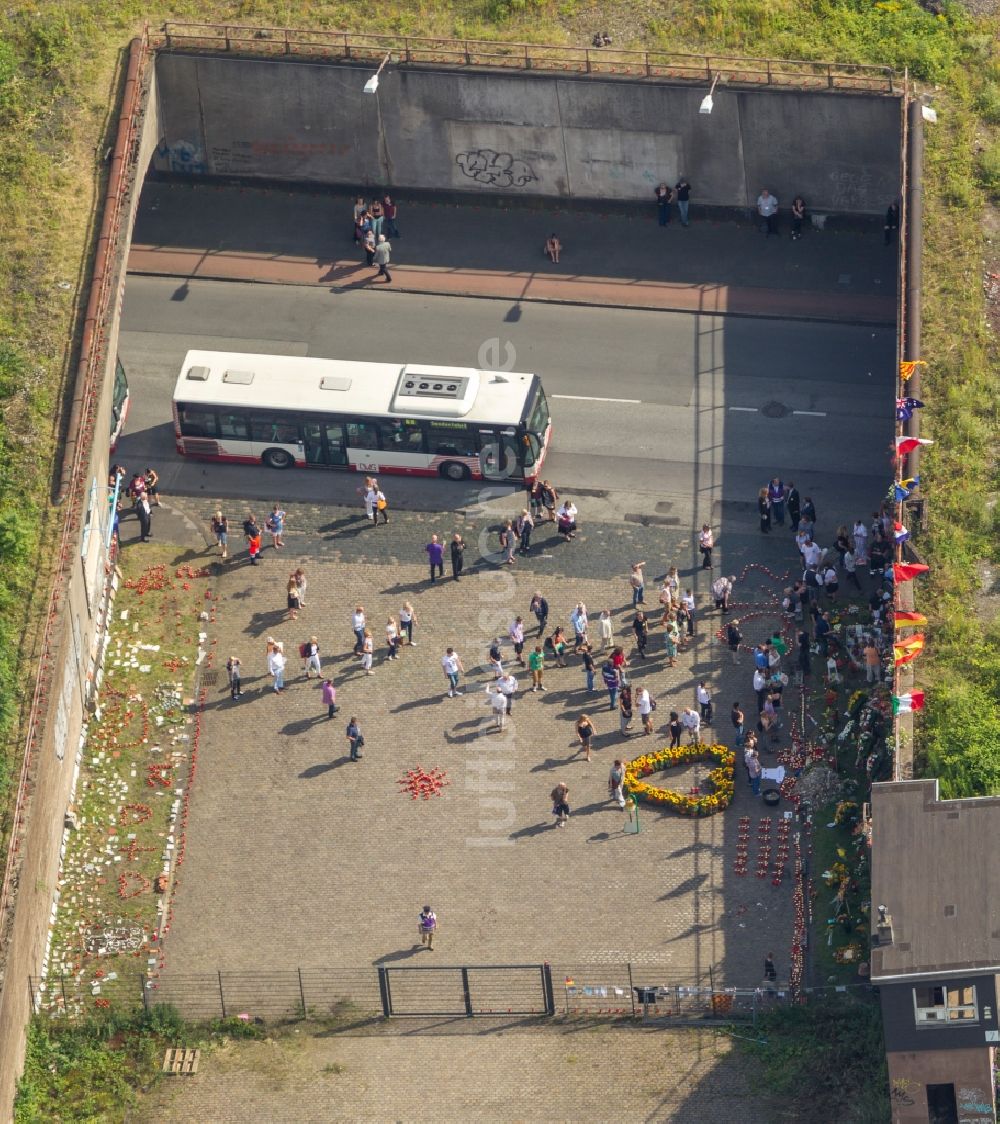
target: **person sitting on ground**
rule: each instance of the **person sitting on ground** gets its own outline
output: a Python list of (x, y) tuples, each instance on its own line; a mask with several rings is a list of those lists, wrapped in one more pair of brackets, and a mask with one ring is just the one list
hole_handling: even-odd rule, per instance
[(562, 248), (561, 243), (557, 235), (553, 232), (546, 240), (544, 248), (544, 252), (550, 259), (554, 263), (559, 264), (559, 255)]

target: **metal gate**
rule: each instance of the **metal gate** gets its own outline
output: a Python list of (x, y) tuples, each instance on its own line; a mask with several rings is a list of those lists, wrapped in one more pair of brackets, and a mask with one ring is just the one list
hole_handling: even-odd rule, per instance
[(555, 1011), (550, 965), (536, 965), (464, 966), (380, 966), (378, 970), (383, 1012), (386, 1017), (457, 1016), (473, 1017), (519, 1015), (553, 1015)]

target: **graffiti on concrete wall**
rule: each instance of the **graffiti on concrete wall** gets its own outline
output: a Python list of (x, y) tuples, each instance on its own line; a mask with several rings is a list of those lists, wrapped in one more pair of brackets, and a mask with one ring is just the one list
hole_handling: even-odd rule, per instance
[(156, 154), (157, 158), (166, 164), (166, 169), (173, 173), (190, 174), (204, 174), (207, 170), (203, 154), (199, 147), (193, 143), (186, 140), (179, 140), (169, 144), (165, 141), (161, 141)]
[(530, 165), (509, 153), (499, 152), (489, 149), (479, 149), (457, 153), (455, 161), (466, 176), (473, 179), (477, 182), (499, 187), (522, 187), (538, 179)]
[(960, 1087), (958, 1091), (958, 1107), (960, 1118), (972, 1120), (977, 1118), (989, 1121), (995, 1120), (993, 1105), (988, 1094), (978, 1087)]
[(832, 204), (835, 209), (850, 210), (870, 206), (870, 198), (874, 185), (874, 176), (866, 170), (833, 170), (828, 174), (832, 187)]

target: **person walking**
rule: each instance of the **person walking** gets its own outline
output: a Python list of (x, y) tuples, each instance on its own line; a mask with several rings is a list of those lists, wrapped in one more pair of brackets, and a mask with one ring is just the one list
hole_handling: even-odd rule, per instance
[(544, 651), (540, 645), (536, 645), (533, 651), (529, 654), (528, 661), (528, 667), (532, 676), (532, 692), (540, 691), (544, 692), (547, 689), (543, 686), (544, 666)]
[(537, 636), (542, 636), (546, 627), (549, 614), (549, 606), (547, 601), (540, 591), (535, 591), (529, 606), (529, 610), (534, 614), (538, 623), (538, 629)]
[(518, 518), (515, 526), (515, 530), (519, 540), (519, 553), (526, 556), (530, 553), (530, 544), (531, 534), (534, 527), (534, 520), (528, 509), (523, 509), (521, 514)]
[(579, 752), (584, 752), (586, 756), (585, 758), (587, 762), (591, 762), (592, 740), (595, 732), (594, 727), (589, 716), (583, 713), (579, 718), (576, 724), (576, 731), (580, 747)]
[(671, 613), (665, 616), (666, 622), (664, 636), (664, 649), (669, 667), (675, 667), (680, 636), (680, 630), (675, 615)]
[(590, 644), (585, 642), (578, 650), (581, 657), (586, 679), (586, 689), (589, 694), (595, 692), (595, 674), (596, 668)]
[(293, 620), (298, 619), (300, 604), (298, 587), (294, 573), (290, 574), (286, 584), (286, 603), (288, 619)]
[(713, 718), (713, 705), (711, 692), (705, 680), (701, 681), (696, 689), (696, 700), (699, 706), (701, 720), (707, 725), (711, 725)]
[(889, 204), (886, 212), (883, 229), (884, 229), (884, 245), (888, 247), (894, 243), (898, 232), (900, 221), (900, 208), (898, 202), (894, 201)]
[(621, 810), (625, 808), (625, 798), (623, 790), (624, 778), (624, 762), (620, 759), (615, 759), (609, 773), (608, 783), (609, 799), (613, 800), (618, 803)]
[(221, 510), (217, 510), (214, 514), (211, 521), (211, 529), (220, 551), (220, 556), (224, 561), (228, 556), (228, 519), (223, 514)]
[(633, 723), (633, 697), (631, 685), (625, 684), (620, 689), (618, 702), (620, 723), (620, 732), (623, 737), (627, 737)]
[(386, 239), (385, 234), (377, 234), (377, 242), (373, 256), (373, 264), (378, 266), (377, 276), (384, 277), (387, 284), (392, 282), (392, 278), (389, 269), (391, 249), (391, 245)]
[(609, 696), (609, 711), (616, 709), (618, 698), (618, 694), (621, 684), (619, 673), (609, 659), (602, 667), (602, 679)]
[(743, 745), (745, 733), (745, 714), (738, 701), (733, 703), (731, 710), (731, 720), (735, 733), (735, 743), (738, 748)]
[(268, 656), (268, 669), (273, 679), (273, 688), (276, 693), (281, 693), (284, 688), (284, 676), (286, 661), (281, 643), (275, 642)]
[(567, 498), (560, 508), (557, 515), (557, 531), (567, 541), (576, 538), (578, 508)]
[[(461, 535), (456, 532), (450, 544), (450, 556), (452, 576), (455, 581), (459, 581), (463, 570), (464, 562), (464, 553), (466, 545)], [(432, 575), (433, 573), (433, 563), (432, 565)]]
[(768, 533), (771, 529), (771, 508), (768, 496), (768, 488), (764, 487), (759, 490), (758, 497), (758, 508), (761, 532)]
[(661, 228), (669, 225), (670, 219), (670, 207), (672, 195), (671, 190), (665, 182), (661, 182), (655, 189), (655, 199), (657, 208), (658, 224)]
[(720, 610), (722, 614), (727, 613), (729, 608), (729, 599), (732, 593), (735, 576), (729, 577), (722, 575), (713, 581), (711, 589), (715, 604), (715, 608)]
[(512, 715), (512, 709), (513, 699), (518, 688), (518, 681), (508, 669), (497, 681), (497, 688), (505, 698), (506, 702), (506, 714)]
[(543, 512), (545, 507), (543, 494), (544, 490), (544, 482), (540, 479), (536, 478), (531, 487), (529, 498), (532, 517), (537, 522), (543, 520)]
[(695, 598), (691, 589), (687, 589), (681, 599), (681, 605), (686, 613), (686, 629), (688, 638), (695, 636)]
[(668, 728), (670, 735), (670, 740), (669, 749), (680, 748), (681, 737), (683, 729), (683, 724), (677, 712), (671, 711), (669, 717)]
[(757, 212), (762, 221), (761, 225), (766, 231), (766, 237), (778, 234), (777, 226), (778, 200), (767, 188), (763, 188), (757, 200)]
[[(436, 573), (443, 578), (443, 547), (438, 538), (437, 534), (432, 534), (430, 542), (425, 546), (425, 550), (428, 556), (430, 571), (430, 581), (433, 583), (436, 579)], [(454, 545), (452, 548), (452, 556), (454, 561)]]
[(729, 622), (726, 627), (726, 642), (729, 648), (734, 665), (739, 662), (739, 648), (743, 639), (743, 635), (739, 627), (739, 621), (735, 619)]
[(361, 665), (367, 676), (373, 674), (373, 663), (374, 643), (372, 634), (369, 628), (364, 628), (361, 651)]
[(140, 541), (144, 543), (148, 541), (151, 536), (151, 508), (147, 497), (144, 492), (137, 500), (135, 506), (140, 527)]
[(313, 635), (302, 646), (302, 653), (304, 660), (304, 670), (307, 680), (311, 679), (312, 671), (315, 670), (318, 678), (322, 677), (319, 645), (317, 636)]
[(522, 617), (518, 616), (514, 620), (510, 625), (508, 631), (508, 636), (511, 641), (518, 664), (522, 667), (526, 666), (523, 654), (525, 641), (524, 636), (524, 626)]
[(284, 548), (283, 537), (284, 529), (287, 516), (285, 511), (276, 503), (273, 507), (266, 524), (267, 529), (272, 538), (272, 544), (275, 549)]
[(293, 573), (299, 593), (299, 605), (302, 610), (306, 607), (306, 603), (305, 599), (307, 587), (307, 579), (303, 568), (299, 565)]
[(646, 649), (648, 641), (648, 622), (643, 611), (639, 610), (635, 615), (632, 626), (635, 635), (637, 652), (640, 658), (646, 660)]
[(425, 905), (418, 919), (418, 930), (421, 945), (426, 946), (429, 951), (433, 951), (433, 941), (437, 927), (437, 920), (436, 915), (429, 905)]
[(355, 639), (355, 643), (353, 653), (355, 656), (360, 655), (362, 649), (366, 624), (366, 614), (363, 606), (359, 604), (356, 607), (352, 615), (352, 629)]
[(550, 638), (550, 645), (558, 667), (567, 667), (565, 659), (566, 642), (564, 633), (561, 626), (557, 626)]
[(373, 527), (377, 527), (380, 515), (385, 526), (389, 523), (388, 509), (388, 502), (376, 479), (373, 483), (375, 494)]
[(640, 687), (638, 691), (637, 704), (640, 718), (642, 722), (644, 731), (647, 736), (653, 734), (653, 712), (655, 708), (655, 703), (646, 687)]
[(398, 657), (398, 651), (400, 644), (400, 635), (398, 626), (394, 617), (390, 616), (387, 620), (385, 628), (386, 641), (388, 650), (387, 657), (388, 660), (396, 660)]
[(676, 201), (682, 227), (689, 227), (689, 209), (690, 195), (692, 188), (685, 175), (682, 174), (674, 188), (674, 197)]
[(332, 679), (325, 679), (322, 684), (321, 693), (322, 702), (327, 708), (327, 720), (331, 719), (337, 713), (338, 709), (336, 702), (336, 688)]
[(226, 665), (232, 701), (240, 698), (242, 693), (241, 688), (241, 662), (238, 656), (232, 654), (227, 661)]
[(760, 794), (762, 768), (759, 756), (756, 750), (750, 750), (745, 756), (745, 765), (752, 793), (757, 798)]
[(464, 673), (465, 669), (457, 652), (449, 646), (441, 660), (441, 664), (449, 684), (448, 697), (464, 694), (459, 688), (459, 672)]
[(413, 631), (417, 621), (417, 615), (412, 605), (409, 601), (405, 601), (399, 611), (399, 619), (401, 631), (406, 633), (407, 643), (410, 647), (417, 646), (416, 642), (413, 638)]
[(578, 601), (570, 615), (570, 622), (574, 632), (574, 644), (575, 650), (579, 651), (582, 646), (588, 643), (589, 619), (586, 606), (582, 601)]
[(495, 728), (501, 731), (505, 730), (507, 714), (506, 698), (495, 684), (485, 686), (486, 693), (493, 715)]
[(146, 494), (153, 506), (161, 507), (159, 492), (159, 475), (154, 468), (150, 466), (146, 466), (143, 476)]
[(356, 761), (362, 758), (361, 749), (365, 743), (364, 738), (357, 720), (356, 716), (351, 716), (348, 724), (346, 728), (346, 736), (349, 743), (349, 755), (351, 761)]
[(518, 541), (512, 520), (506, 520), (504, 525), (501, 529), (499, 535), (499, 539), (501, 550), (504, 555), (504, 564), (515, 564), (516, 560), (514, 556), (516, 551)]
[(773, 477), (767, 486), (768, 498), (771, 511), (772, 525), (784, 526), (786, 493), (785, 484), (777, 477)]
[(683, 726), (687, 731), (690, 744), (701, 744), (700, 732), (701, 728), (701, 719), (699, 713), (688, 707), (684, 709), (680, 719)]
[(377, 243), (375, 234), (373, 229), (370, 227), (364, 231), (363, 240), (363, 247), (365, 254), (366, 263), (369, 267), (373, 266)]
[(702, 556), (702, 569), (712, 569), (713, 565), (712, 556), (714, 545), (714, 537), (709, 523), (704, 523), (699, 536), (699, 544), (698, 548)]
[(543, 507), (549, 522), (556, 522), (555, 506), (558, 500), (558, 493), (554, 486), (547, 480), (543, 480), (541, 486), (540, 493)]
[(598, 624), (600, 633), (601, 643), (601, 649), (604, 650), (612, 646), (613, 642), (613, 621), (610, 609), (606, 609), (601, 612)]
[(636, 608), (639, 604), (644, 603), (644, 569), (646, 562), (633, 562), (630, 575), (630, 583), (632, 599), (632, 607)]
[(570, 806), (568, 801), (569, 787), (563, 782), (558, 782), (551, 792), (552, 810), (555, 820), (555, 827), (564, 827), (570, 814)]

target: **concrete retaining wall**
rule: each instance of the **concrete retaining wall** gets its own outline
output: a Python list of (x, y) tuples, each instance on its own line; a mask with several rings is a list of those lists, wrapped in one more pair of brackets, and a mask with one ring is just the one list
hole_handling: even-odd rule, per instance
[(760, 188), (767, 185), (785, 206), (800, 192), (812, 210), (859, 214), (879, 214), (899, 192), (900, 100), (893, 96), (717, 88), (713, 115), (697, 112), (706, 89), (584, 77), (385, 68), (377, 97), (362, 93), (372, 67), (162, 53), (156, 61), (163, 131), (154, 163), (156, 171), (348, 186), (512, 194), (570, 199), (651, 200), (656, 183), (688, 175), (698, 204), (743, 208), (754, 204)]

